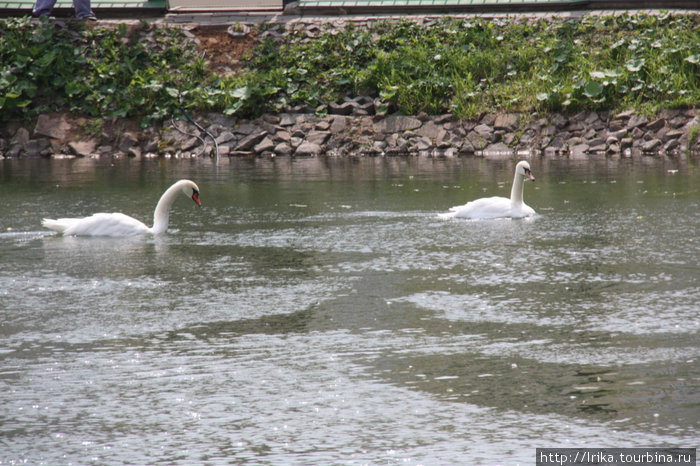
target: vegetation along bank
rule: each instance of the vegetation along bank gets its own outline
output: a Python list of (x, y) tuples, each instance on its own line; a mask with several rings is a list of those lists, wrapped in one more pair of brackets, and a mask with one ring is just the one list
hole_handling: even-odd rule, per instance
[(0, 20), (0, 155), (5, 157), (68, 154), (83, 156), (124, 154), (129, 156), (278, 155), (504, 154), (519, 150), (535, 150), (554, 155), (654, 153), (680, 154), (700, 149), (700, 15), (654, 15), (585, 16), (580, 18), (524, 18), (427, 17), (356, 21), (351, 18), (305, 19), (256, 26), (234, 25), (227, 31), (136, 22), (97, 25), (23, 18)]

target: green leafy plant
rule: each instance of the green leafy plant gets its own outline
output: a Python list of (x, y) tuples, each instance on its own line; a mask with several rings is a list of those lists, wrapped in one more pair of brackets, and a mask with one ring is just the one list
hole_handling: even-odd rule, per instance
[[(289, 31), (282, 40), (271, 35), (259, 42), (235, 75), (220, 76), (207, 71), (206, 65), (180, 29), (142, 23), (136, 32), (124, 25), (113, 28), (87, 28), (76, 22), (65, 28), (57, 28), (48, 22), (19, 18), (0, 20), (0, 119), (34, 116), (41, 112), (63, 109), (103, 118), (115, 116), (140, 119), (143, 124), (165, 118), (183, 108), (193, 111), (216, 111), (241, 117), (251, 117), (303, 104), (313, 108), (361, 95), (381, 99), (380, 111), (397, 111), (405, 114), (450, 112), (462, 119), (484, 112), (513, 111), (576, 111), (582, 109), (633, 109), (649, 114), (661, 108), (694, 107), (700, 103), (700, 16), (664, 14), (656, 15), (586, 16), (574, 19), (524, 19), (443, 18), (430, 25), (420, 25), (408, 20), (375, 22), (368, 26), (325, 27), (311, 40), (302, 29)], [(274, 27), (262, 24), (260, 31)]]

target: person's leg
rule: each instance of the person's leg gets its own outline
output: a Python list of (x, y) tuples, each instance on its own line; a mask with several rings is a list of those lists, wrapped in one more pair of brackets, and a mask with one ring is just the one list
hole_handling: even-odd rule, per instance
[(33, 13), (35, 16), (50, 15), (51, 12), (57, 0), (36, 0), (36, 2), (33, 9)]
[(73, 4), (75, 11), (77, 19), (82, 19), (95, 18), (95, 16), (91, 9), (90, 0), (73, 0)]

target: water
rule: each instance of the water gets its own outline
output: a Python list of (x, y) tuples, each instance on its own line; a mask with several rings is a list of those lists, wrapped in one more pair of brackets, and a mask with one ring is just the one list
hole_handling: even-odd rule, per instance
[[(456, 159), (223, 160), (217, 165), (208, 160), (0, 160), (0, 463), (93, 464), (115, 463), (412, 464), (533, 464), (536, 447), (696, 446), (699, 426), (700, 331), (700, 170), (696, 159), (648, 158), (616, 160), (535, 159), (530, 162), (538, 182), (525, 185), (525, 201), (539, 213), (534, 219), (483, 221), (441, 220), (436, 214), (477, 197), (509, 194), (514, 164), (512, 160)], [(80, 216), (99, 211), (122, 211), (150, 223), (156, 200), (174, 180), (187, 177), (200, 184), (203, 209), (183, 197), (174, 205), (169, 235), (156, 238), (111, 239), (60, 237), (39, 227), (42, 217)]]

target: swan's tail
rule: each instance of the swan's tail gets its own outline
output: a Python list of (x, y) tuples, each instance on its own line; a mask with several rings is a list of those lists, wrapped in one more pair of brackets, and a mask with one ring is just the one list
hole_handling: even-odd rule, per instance
[(78, 219), (59, 219), (57, 220), (45, 218), (42, 221), (42, 226), (49, 229), (53, 230), (59, 233), (64, 233), (66, 229), (67, 229), (74, 223), (70, 221)]

